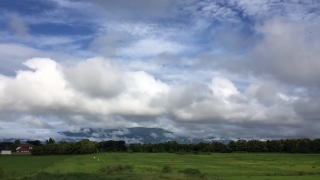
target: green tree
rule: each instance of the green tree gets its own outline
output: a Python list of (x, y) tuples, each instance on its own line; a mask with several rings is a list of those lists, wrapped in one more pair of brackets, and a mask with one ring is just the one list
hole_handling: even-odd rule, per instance
[(320, 153), (320, 139), (318, 138), (316, 139), (314, 139), (311, 143), (312, 152), (315, 153)]
[(10, 144), (10, 149), (12, 152), (16, 152), (17, 146), (16, 144), (12, 144), (11, 146)]
[(46, 143), (47, 145), (50, 144), (55, 144), (55, 140), (54, 139), (50, 137), (47, 141), (46, 139)]
[(292, 153), (296, 152), (296, 145), (297, 141), (294, 139), (284, 139), (286, 140), (281, 140), (281, 142), (283, 145), (283, 151), (287, 153)]
[(251, 140), (247, 142), (247, 151), (250, 152), (265, 152), (267, 150), (266, 147), (266, 143), (262, 141), (256, 140)]
[(269, 141), (269, 139), (266, 143), (268, 153), (269, 152), (283, 152), (283, 145), (280, 140), (273, 140)]
[(299, 139), (296, 144), (296, 147), (295, 152), (300, 153), (310, 153), (311, 151), (311, 140), (309, 139), (304, 138), (306, 139)]
[(236, 151), (236, 146), (237, 148), (236, 142), (232, 141), (231, 140), (228, 144), (228, 146), (229, 150), (233, 152)]
[(17, 145), (17, 146), (21, 144), (20, 140), (18, 139), (16, 140), (14, 140), (14, 144)]
[(221, 152), (225, 150), (225, 145), (221, 142), (217, 141), (213, 141), (212, 143), (211, 141), (211, 151), (214, 152)]
[(247, 151), (247, 141), (245, 140), (238, 140), (236, 143), (236, 151)]

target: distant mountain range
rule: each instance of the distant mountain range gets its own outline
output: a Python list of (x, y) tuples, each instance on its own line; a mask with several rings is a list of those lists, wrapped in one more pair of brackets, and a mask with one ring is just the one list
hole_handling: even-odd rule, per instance
[[(207, 142), (218, 141), (227, 144), (230, 140), (236, 141), (244, 138), (222, 137), (215, 137), (213, 136), (205, 138), (193, 138), (185, 136), (176, 136), (173, 132), (160, 128), (135, 127), (136, 128), (116, 129), (112, 129), (90, 128), (83, 128), (78, 131), (70, 132), (72, 131), (63, 131), (58, 133), (66, 137), (58, 141), (67, 141), (71, 142), (78, 141), (82, 139), (88, 139), (97, 141), (118, 140), (124, 140), (127, 144), (136, 143), (158, 143), (176, 140), (179, 143), (192, 143)], [(10, 138), (6, 138), (4, 139), (0, 139), (0, 141), (7, 142), (12, 142), (16, 139)], [(36, 140), (34, 139), (20, 139), (22, 143), (28, 140)]]
[(134, 128), (129, 128), (120, 130), (118, 129), (104, 129), (96, 128), (98, 129), (88, 128), (84, 128), (77, 132), (72, 132), (68, 131), (60, 132), (59, 133), (67, 136), (66, 141), (72, 141), (79, 140), (85, 138), (90, 138), (102, 140), (124, 140), (127, 144), (134, 143), (157, 143), (170, 141), (174, 140), (180, 143), (192, 143), (205, 142), (218, 141), (223, 143), (227, 143), (232, 140), (237, 140), (240, 138), (221, 137), (223, 138), (214, 137), (202, 138), (204, 139), (198, 138), (193, 138), (181, 136), (176, 136), (171, 132), (167, 130), (160, 128), (154, 128), (136, 127)]

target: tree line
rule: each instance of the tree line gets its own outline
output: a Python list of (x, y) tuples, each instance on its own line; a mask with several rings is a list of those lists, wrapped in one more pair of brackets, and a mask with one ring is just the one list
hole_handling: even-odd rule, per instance
[(227, 145), (221, 142), (215, 141), (207, 143), (203, 142), (191, 144), (180, 144), (175, 141), (171, 141), (162, 143), (150, 144), (131, 144), (127, 147), (128, 151), (133, 152), (146, 152), (150, 153), (165, 152), (170, 152), (168, 153), (177, 152), (219, 152), (223, 153), (240, 152), (258, 153), (262, 152), (279, 153), (320, 153), (320, 139), (311, 140), (307, 138), (300, 139), (292, 139), (270, 140), (265, 141), (255, 140), (246, 140), (230, 141)]
[[(259, 153), (259, 152), (282, 153), (320, 153), (320, 139), (311, 140), (306, 138), (300, 139), (292, 139), (270, 140), (265, 141), (255, 140), (245, 140), (231, 141), (227, 144), (218, 141), (208, 142), (203, 142), (191, 144), (180, 144), (176, 141), (172, 141), (150, 144), (152, 143), (143, 144), (139, 143), (126, 145), (125, 141), (113, 141), (113, 140), (98, 142), (86, 139), (76, 142), (69, 142), (61, 141), (57, 143), (51, 138), (46, 140), (44, 145), (39, 140), (31, 141), (27, 141), (27, 143), (35, 145), (34, 146), (31, 152), (34, 155), (66, 154), (84, 154), (100, 152), (130, 152), (157, 153), (166, 152), (170, 153), (179, 152), (195, 153), (202, 152), (219, 152), (223, 153), (240, 152)], [(17, 140), (12, 143), (4, 142), (0, 143), (0, 148), (5, 149), (17, 147), (21, 142)]]
[(68, 155), (83, 154), (87, 154), (96, 153), (97, 151), (97, 142), (88, 140), (89, 139), (84, 139), (78, 142), (69, 142), (61, 141), (57, 143), (53, 142), (48, 142), (44, 145), (34, 146), (30, 153), (33, 155)]

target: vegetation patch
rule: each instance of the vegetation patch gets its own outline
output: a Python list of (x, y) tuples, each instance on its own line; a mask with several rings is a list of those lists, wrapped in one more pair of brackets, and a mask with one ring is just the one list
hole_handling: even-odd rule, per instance
[(125, 164), (127, 165), (117, 165), (113, 166), (109, 165), (102, 166), (98, 169), (98, 173), (99, 172), (107, 174), (117, 174), (133, 172), (134, 167), (133, 165), (129, 165)]
[(209, 176), (205, 173), (202, 173), (199, 169), (193, 168), (187, 168), (183, 170), (178, 171), (181, 173), (185, 174), (187, 176), (195, 178), (199, 178), (204, 179), (208, 177)]
[(168, 165), (167, 165), (163, 166), (163, 167), (161, 171), (163, 173), (169, 173), (173, 171), (172, 167)]

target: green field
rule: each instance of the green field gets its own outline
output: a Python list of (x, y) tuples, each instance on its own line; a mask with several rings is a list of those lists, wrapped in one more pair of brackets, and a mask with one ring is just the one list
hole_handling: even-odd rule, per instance
[[(307, 180), (312, 179), (320, 179), (320, 155), (286, 154), (259, 154), (239, 153), (221, 154), (223, 153), (202, 154), (198, 155), (192, 154), (186, 154), (182, 155), (171, 153), (132, 153), (98, 153), (100, 154), (69, 156), (33, 156), (29, 155), (11, 156), (0, 156), (0, 165), (5, 177), (22, 177), (27, 175), (36, 179), (46, 179), (47, 173), (58, 176), (52, 179), (62, 178), (67, 173), (85, 173), (80, 176), (84, 178), (89, 173), (94, 173), (96, 178), (109, 179), (177, 179), (195, 179), (195, 177), (190, 177), (178, 172), (187, 168), (195, 168), (206, 174), (205, 179), (218, 179), (223, 180), (246, 179), (270, 180), (275, 179), (303, 179)], [(124, 165), (126, 164), (133, 165), (133, 172), (127, 172), (114, 175), (108, 175), (97, 172), (100, 167), (108, 165)], [(163, 173), (162, 169), (166, 164), (173, 170), (168, 173)]]

